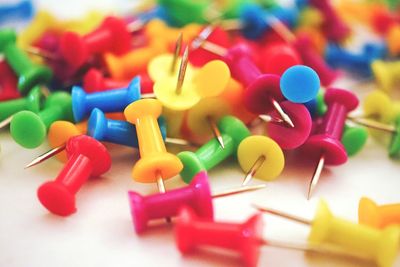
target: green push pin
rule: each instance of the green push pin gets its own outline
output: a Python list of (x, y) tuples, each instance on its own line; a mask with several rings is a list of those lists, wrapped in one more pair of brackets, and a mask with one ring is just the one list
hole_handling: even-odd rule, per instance
[(241, 141), (250, 135), (250, 132), (243, 122), (232, 116), (224, 116), (218, 123), (218, 127), (221, 133), (225, 148), (221, 147), (218, 141), (214, 138), (202, 146), (195, 152), (186, 151), (182, 152), (177, 155), (182, 162), (184, 167), (180, 174), (185, 183), (190, 183), (193, 178), (198, 172), (211, 169), (230, 156), (235, 155)]
[(316, 98), (317, 108), (317, 115), (321, 117), (322, 116), (326, 113), (327, 109), (327, 105), (325, 104), (324, 97), (324, 90), (320, 89), (318, 93)]
[(51, 81), (52, 75), (52, 71), (48, 67), (40, 65), (33, 63), (24, 51), (17, 47), (16, 42), (16, 34), (14, 30), (8, 29), (0, 30), (0, 53), (3, 53), (7, 62), (11, 67), (18, 77), (18, 87), (20, 92), (24, 94), (28, 92), (36, 85), (41, 85), (46, 84)]
[(30, 111), (21, 111), (14, 115), (13, 116), (11, 121), (10, 130), (11, 135), (17, 143), (26, 148), (35, 148), (42, 144), (45, 139), (48, 129), (53, 122), (59, 120), (64, 120), (73, 121), (72, 104), (71, 96), (65, 92), (58, 92), (50, 95), (45, 102), (44, 109), (37, 114)]
[(181, 27), (191, 23), (205, 24), (210, 22), (206, 19), (208, 14), (207, 13), (211, 11), (210, 6), (212, 3), (208, 0), (199, 0), (195, 1), (191, 0), (157, 0), (158, 4), (166, 9), (173, 25), (174, 26)]
[(363, 147), (365, 146), (368, 136), (368, 131), (363, 127), (353, 127), (346, 124), (345, 123), (345, 127), (341, 141), (344, 146), (349, 157), (353, 156), (360, 152)]
[(34, 87), (31, 91), (26, 97), (12, 100), (6, 101), (0, 103), (0, 121), (2, 121), (8, 118), (14, 114), (20, 111), (27, 110), (37, 113), (40, 111), (42, 99), (43, 98), (40, 87), (36, 86), (38, 87)]
[(395, 121), (395, 125), (394, 130), (392, 133), (393, 134), (389, 148), (389, 156), (392, 158), (400, 158), (400, 116), (398, 116)]

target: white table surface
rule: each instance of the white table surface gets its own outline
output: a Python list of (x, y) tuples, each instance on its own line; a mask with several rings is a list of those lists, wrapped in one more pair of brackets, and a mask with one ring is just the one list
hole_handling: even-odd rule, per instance
[[(48, 150), (48, 145), (44, 144), (35, 150), (23, 149), (13, 142), (6, 129), (0, 133), (0, 144), (2, 148), (0, 156), (0, 266), (58, 266), (183, 266), (187, 267), (204, 266), (241, 266), (236, 256), (204, 252), (200, 252), (187, 256), (181, 256), (175, 246), (172, 227), (161, 222), (161, 227), (154, 227), (141, 236), (137, 236), (133, 230), (127, 198), (127, 190), (134, 190), (146, 195), (156, 191), (155, 185), (140, 184), (133, 181), (130, 176), (132, 166), (137, 155), (136, 150), (115, 146), (110, 146), (113, 163), (111, 170), (101, 178), (91, 179), (77, 194), (77, 213), (65, 218), (54, 216), (41, 206), (36, 196), (36, 190), (45, 181), (54, 179), (62, 167), (61, 163), (53, 159), (28, 170), (22, 168), (34, 157)], [(342, 166), (324, 169), (321, 179), (312, 199), (308, 202), (305, 197), (310, 177), (313, 171), (313, 164), (309, 162), (299, 162), (298, 157), (287, 157), (285, 169), (280, 178), (273, 182), (269, 182), (266, 189), (256, 192), (222, 198), (214, 201), (216, 219), (237, 222), (241, 222), (255, 212), (250, 203), (257, 203), (299, 215), (311, 219), (319, 198), (324, 197), (336, 215), (356, 221), (358, 202), (361, 196), (367, 196), (382, 204), (400, 202), (400, 162), (388, 159), (385, 146), (370, 138), (368, 143), (362, 152)], [(301, 252), (264, 247), (262, 248), (259, 266), (339, 266), (366, 266), (365, 263), (324, 256), (306, 255)], [(61, 16), (77, 16), (94, 7), (117, 10), (119, 5), (126, 5), (128, 1), (95, 0), (87, 1), (50, 1), (40, 0), (38, 5), (45, 7)], [(270, 215), (265, 215), (265, 238), (304, 242), (308, 233), (308, 228)], [(240, 185), (243, 174), (238, 165), (231, 161), (209, 172), (212, 188), (216, 191)], [(167, 190), (185, 185), (177, 178), (166, 182)], [(361, 97), (375, 87), (371, 85), (356, 91)], [(350, 81), (346, 79), (337, 84), (347, 85)], [(254, 180), (254, 184), (262, 182)], [(396, 266), (400, 266), (399, 259)]]

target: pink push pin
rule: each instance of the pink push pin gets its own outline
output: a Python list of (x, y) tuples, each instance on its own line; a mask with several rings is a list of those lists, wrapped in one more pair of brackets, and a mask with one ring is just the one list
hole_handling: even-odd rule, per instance
[[(246, 47), (238, 45), (228, 50), (225, 56), (225, 59), (230, 68), (233, 77), (242, 83), (246, 88), (244, 95), (245, 103), (251, 101), (252, 104), (256, 103), (252, 100), (246, 100), (247, 96), (256, 92), (262, 92), (264, 102), (262, 104), (262, 111), (266, 113), (260, 113), (265, 114), (270, 112), (275, 109), (280, 116), (290, 127), (295, 127), (290, 117), (285, 112), (280, 105), (279, 102), (285, 100), (285, 99), (280, 90), (279, 81), (280, 77), (278, 75), (266, 74), (262, 74), (258, 67), (251, 61)], [(248, 108), (252, 105), (244, 105)], [(260, 104), (259, 100), (257, 104)], [(260, 114), (257, 111), (256, 114)]]
[(349, 27), (340, 18), (329, 0), (310, 0), (310, 4), (319, 10), (323, 14), (324, 20), (322, 27), (322, 31), (326, 36), (329, 40), (336, 42), (340, 42), (345, 40), (344, 39), (348, 37), (351, 32)]
[(344, 126), (348, 113), (353, 110), (358, 106), (359, 102), (358, 98), (351, 92), (346, 90), (329, 88), (325, 93), (324, 98), (326, 105), (328, 106), (327, 111), (322, 120), (320, 125), (315, 129), (315, 133), (305, 142), (305, 151), (312, 154), (319, 154), (319, 161), (309, 185), (308, 198), (309, 199), (318, 182), (322, 170), (325, 164), (328, 165), (339, 165), (344, 164), (347, 160), (347, 154), (344, 147), (340, 141), (342, 136)]
[(304, 65), (308, 66), (317, 72), (320, 79), (322, 85), (329, 86), (332, 82), (338, 78), (339, 73), (332, 69), (325, 61), (316, 51), (313, 47), (312, 41), (309, 36), (305, 33), (300, 33), (294, 41), (293, 45), (299, 53)]
[(143, 196), (135, 192), (131, 191), (128, 192), (131, 213), (136, 233), (139, 234), (146, 230), (149, 221), (158, 219), (171, 218), (176, 216), (180, 208), (185, 205), (191, 207), (199, 217), (211, 220), (213, 219), (213, 207), (211, 199), (254, 190), (260, 189), (265, 187), (265, 185), (251, 186), (246, 186), (221, 192), (212, 194), (209, 186), (207, 173), (204, 171), (198, 173), (189, 185), (185, 187), (173, 190), (160, 194), (160, 193), (148, 196)]
[(60, 40), (60, 47), (62, 56), (67, 62), (73, 66), (78, 67), (80, 66), (88, 60), (90, 56), (94, 54), (108, 52), (119, 55), (128, 52), (131, 46), (130, 42), (131, 38), (131, 35), (124, 20), (116, 17), (107, 17), (97, 29), (90, 33), (82, 36), (74, 32), (67, 32), (63, 34)]
[(99, 142), (91, 137), (85, 135), (81, 135), (70, 138), (67, 142), (65, 148), (68, 157), (68, 161), (62, 170), (54, 181), (47, 182), (40, 186), (37, 192), (38, 197), (42, 205), (52, 213), (62, 216), (68, 216), (76, 211), (75, 200), (75, 195), (90, 176), (96, 177), (102, 175), (110, 169), (111, 165), (111, 158), (105, 147)]
[[(104, 91), (112, 89), (127, 87), (130, 81), (125, 81), (115, 80), (111, 78), (105, 77), (103, 75), (99, 70), (92, 68), (85, 75), (83, 79), (83, 86), (84, 90), (88, 93)], [(152, 93), (153, 83), (147, 73), (141, 75), (140, 86), (142, 94)]]
[(260, 213), (251, 217), (245, 222), (241, 224), (229, 223), (220, 223), (214, 222), (208, 219), (199, 219), (190, 208), (185, 207), (180, 210), (179, 215), (179, 219), (176, 225), (175, 236), (177, 246), (181, 253), (185, 254), (193, 251), (196, 247), (205, 246), (209, 246), (227, 249), (237, 251), (240, 255), (242, 260), (246, 266), (251, 267), (257, 266), (259, 256), (260, 252), (259, 249), (262, 244), (263, 221)]
[(10, 100), (18, 98), (22, 97), (21, 96), (17, 88), (17, 79), (14, 72), (13, 71), (7, 63), (6, 60), (0, 60), (0, 71), (1, 75), (0, 82), (0, 101)]
[[(267, 130), (268, 136), (272, 139), (277, 142), (282, 149), (294, 149), (299, 147), (305, 143), (311, 132), (313, 123), (310, 113), (304, 105), (300, 104), (293, 103), (289, 101), (284, 101), (280, 103), (282, 107), (292, 119), (295, 126), (294, 128), (288, 128), (281, 124), (271, 123), (267, 124)], [(277, 111), (271, 111), (273, 112), (268, 114), (272, 117), (277, 117)], [(262, 98), (258, 98), (258, 102), (262, 103)]]

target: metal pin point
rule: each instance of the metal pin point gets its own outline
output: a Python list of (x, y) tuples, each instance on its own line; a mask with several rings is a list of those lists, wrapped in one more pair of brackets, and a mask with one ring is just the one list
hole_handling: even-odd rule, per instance
[[(158, 170), (156, 174), (157, 178), (157, 186), (160, 193), (164, 193), (166, 192), (165, 187), (164, 181), (162, 176), (160, 172)], [(167, 223), (171, 223), (171, 219), (170, 217), (166, 217), (165, 219)]]
[(13, 117), (13, 115), (10, 116), (2, 121), (0, 123), (0, 129), (4, 128), (5, 127), (10, 124)]
[(57, 154), (64, 150), (66, 146), (64, 143), (63, 145), (61, 145), (48, 151), (41, 155), (36, 158), (27, 165), (25, 166), (25, 170), (26, 169), (39, 164), (43, 162)]
[(175, 45), (174, 53), (172, 63), (170, 67), (170, 74), (173, 75), (175, 73), (176, 65), (181, 49), (183, 40), (183, 33), (180, 33)]
[(255, 208), (260, 211), (263, 212), (269, 213), (280, 217), (294, 221), (305, 225), (311, 225), (312, 223), (312, 221), (290, 214), (277, 210), (271, 208), (263, 207), (260, 206), (255, 204), (252, 204), (254, 208)]
[(166, 137), (165, 142), (165, 143), (178, 145), (187, 146), (191, 146), (192, 144), (188, 141), (183, 139), (177, 138)]
[(391, 125), (389, 125), (365, 118), (350, 116), (346, 117), (353, 122), (360, 125), (370, 128), (387, 132), (392, 133), (396, 133), (397, 131), (395, 127)]
[(250, 170), (247, 173), (243, 180), (242, 185), (243, 186), (247, 185), (252, 179), (255, 174), (262, 165), (266, 159), (267, 158), (263, 155), (261, 155), (254, 163)]
[(326, 155), (322, 154), (317, 165), (312, 177), (310, 181), (307, 197), (308, 201), (309, 200), (319, 180), (322, 170), (324, 166), (325, 160), (325, 156)]
[(274, 98), (270, 98), (270, 100), (274, 108), (285, 122), (292, 128), (295, 126), (290, 118), (284, 111), (280, 105)]
[(215, 193), (212, 194), (212, 198), (216, 198), (228, 196), (237, 194), (245, 192), (255, 191), (258, 190), (263, 189), (267, 186), (264, 184), (259, 184), (261, 185), (249, 186), (244, 186), (219, 192)]
[(278, 124), (286, 123), (283, 119), (275, 117), (273, 117), (269, 115), (259, 115), (258, 118), (265, 122), (269, 123), (273, 123)]
[(211, 130), (214, 136), (217, 140), (222, 148), (225, 149), (225, 147), (223, 139), (219, 130), (213, 118), (209, 116), (207, 116), (207, 119), (209, 123)]
[(182, 91), (182, 88), (186, 72), (187, 64), (188, 64), (189, 48), (187, 45), (186, 47), (182, 57), (179, 71), (177, 84), (175, 92), (178, 95), (180, 95)]
[(24, 49), (28, 54), (29, 54), (41, 57), (47, 59), (45, 60), (50, 60), (54, 61), (56, 60), (60, 60), (60, 57), (55, 54), (44, 50), (37, 47), (36, 47), (31, 46)]

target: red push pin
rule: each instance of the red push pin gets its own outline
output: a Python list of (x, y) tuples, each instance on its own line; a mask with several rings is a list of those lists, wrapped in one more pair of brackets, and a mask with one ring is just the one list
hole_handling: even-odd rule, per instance
[(207, 172), (203, 171), (197, 174), (188, 186), (166, 192), (162, 194), (156, 194), (144, 197), (137, 193), (132, 191), (128, 192), (130, 207), (131, 205), (131, 213), (134, 224), (135, 230), (138, 234), (142, 233), (147, 227), (149, 221), (164, 218), (171, 218), (176, 216), (180, 208), (185, 205), (189, 206), (196, 211), (196, 214), (202, 218), (213, 219), (213, 208), (212, 199), (265, 188), (264, 184), (256, 186), (244, 186), (217, 193), (211, 193), (210, 187), (208, 181)]
[(260, 247), (264, 245), (285, 249), (298, 250), (322, 254), (328, 254), (336, 256), (347, 257), (355, 259), (366, 259), (361, 255), (345, 251), (345, 250), (331, 246), (322, 245), (320, 244), (316, 245), (300, 244), (262, 238), (263, 228), (263, 222), (260, 214), (255, 214), (243, 223), (237, 223), (215, 222), (209, 219), (198, 218), (192, 209), (185, 207), (180, 210), (178, 220), (175, 231), (175, 238), (177, 246), (181, 253), (185, 254), (191, 252), (200, 246), (215, 247), (235, 251), (239, 253), (242, 261), (246, 267), (256, 267), (258, 262), (260, 251)]
[[(128, 86), (129, 81), (117, 80), (103, 76), (102, 72), (92, 67), (85, 75), (83, 79), (83, 86), (84, 90), (88, 93), (104, 91), (117, 88), (123, 88)], [(147, 73), (145, 73), (140, 75), (140, 82), (141, 94), (153, 93), (152, 87), (153, 89), (153, 82), (150, 78)]]
[(348, 113), (356, 108), (359, 103), (358, 99), (352, 92), (341, 89), (336, 89), (330, 88), (325, 92), (324, 99), (328, 107), (327, 111), (322, 120), (321, 124), (317, 126), (315, 133), (305, 142), (305, 150), (313, 154), (319, 154), (319, 161), (309, 185), (308, 198), (309, 199), (317, 184), (324, 165), (339, 165), (344, 164), (347, 160), (347, 153), (340, 140), (342, 136), (344, 126)]
[(17, 79), (13, 71), (10, 67), (5, 60), (0, 60), (0, 73), (2, 74), (0, 80), (0, 101), (15, 99), (21, 97), (21, 96), (17, 88)]
[(109, 170), (111, 166), (111, 158), (105, 147), (99, 142), (91, 137), (85, 135), (81, 135), (70, 138), (66, 144), (66, 150), (68, 158), (68, 161), (57, 177), (55, 181), (47, 182), (40, 186), (37, 192), (40, 203), (51, 212), (57, 215), (64, 216), (70, 215), (76, 211), (75, 202), (75, 195), (89, 177), (93, 176), (94, 177), (100, 176)]
[(125, 21), (116, 17), (107, 17), (97, 29), (88, 34), (81, 36), (74, 32), (68, 32), (64, 33), (60, 40), (60, 47), (62, 56), (67, 62), (73, 66), (79, 67), (88, 60), (91, 55), (95, 54), (108, 52), (119, 55), (129, 51), (131, 45), (130, 41), (131, 39), (131, 35)]

